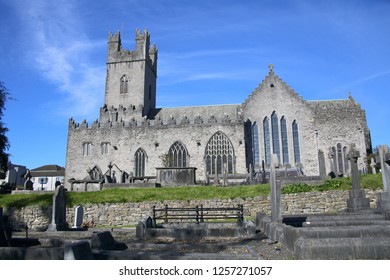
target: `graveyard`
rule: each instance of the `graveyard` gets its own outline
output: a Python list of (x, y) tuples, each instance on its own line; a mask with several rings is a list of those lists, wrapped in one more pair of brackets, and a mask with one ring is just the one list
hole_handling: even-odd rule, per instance
[[(255, 208), (256, 204), (263, 204), (262, 200), (246, 198), (226, 199), (211, 205), (201, 204), (194, 200), (181, 204), (138, 205), (140, 212), (134, 227), (118, 227), (114, 226), (98, 227), (94, 224), (103, 224), (103, 220), (85, 220), (90, 210), (87, 206), (76, 206), (70, 220), (67, 205), (67, 190), (62, 186), (58, 186), (52, 197), (52, 206), (48, 208), (47, 219), (44, 229), (29, 227), (20, 219), (16, 222), (10, 216), (9, 210), (0, 208), (0, 259), (22, 260), (37, 259), (49, 260), (86, 259), (237, 259), (390, 259), (390, 253), (390, 154), (387, 146), (380, 146), (378, 161), (381, 165), (382, 190), (371, 194), (362, 188), (356, 164), (360, 153), (352, 146), (348, 155), (351, 166), (351, 188), (346, 196), (340, 199), (340, 211), (330, 211), (324, 208), (319, 211), (306, 211), (307, 206), (299, 206), (291, 212), (285, 210), (301, 198), (305, 197), (305, 193), (296, 193), (286, 201), (287, 194), (282, 191), (288, 180), (279, 169), (278, 158), (273, 154), (269, 177), (270, 195), (264, 198), (270, 204), (262, 208)], [(114, 220), (127, 215), (123, 213), (111, 218)], [(317, 205), (320, 199), (315, 198)]]

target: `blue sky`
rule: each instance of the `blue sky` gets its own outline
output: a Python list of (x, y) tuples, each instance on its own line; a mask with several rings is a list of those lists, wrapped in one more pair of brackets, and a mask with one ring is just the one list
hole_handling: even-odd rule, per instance
[(163, 107), (242, 103), (268, 73), (268, 64), (273, 63), (275, 73), (306, 100), (333, 99), (346, 99), (350, 91), (355, 100), (366, 110), (368, 123), (371, 130), (373, 145), (390, 144), (389, 108), (390, 98), (390, 0), (346, 1), (312, 1), (308, 0), (284, 1), (275, 0), (265, 1), (185, 1), (133, 1), (23, 0), (0, 0), (0, 79), (10, 91), (13, 99), (6, 104), (4, 121), (9, 130), (11, 162), (33, 168), (48, 164), (65, 165), (68, 119), (73, 116), (78, 123), (85, 119), (90, 123), (99, 117), (99, 108), (104, 103), (105, 69), (108, 32), (121, 31), (124, 49), (133, 49), (136, 28), (148, 29), (159, 50), (157, 97), (157, 107)]

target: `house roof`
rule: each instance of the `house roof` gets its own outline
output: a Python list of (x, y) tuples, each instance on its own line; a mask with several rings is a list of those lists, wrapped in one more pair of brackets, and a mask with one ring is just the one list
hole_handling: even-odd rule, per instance
[(41, 177), (46, 176), (50, 177), (57, 176), (64, 176), (65, 174), (65, 168), (62, 167), (57, 165), (46, 165), (30, 170), (31, 175), (34, 177)]

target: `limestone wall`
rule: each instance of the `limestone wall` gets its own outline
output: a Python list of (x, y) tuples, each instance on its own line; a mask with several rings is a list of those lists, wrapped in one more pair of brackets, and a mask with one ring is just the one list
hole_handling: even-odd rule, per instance
[[(149, 202), (139, 203), (128, 203), (84, 205), (84, 220), (89, 222), (93, 219), (96, 226), (103, 227), (113, 227), (135, 225), (140, 221), (143, 216), (152, 216), (152, 207), (162, 208), (166, 203), (171, 207), (187, 207), (199, 205), (206, 207), (226, 207), (239, 204), (244, 204), (244, 214), (246, 219), (255, 219), (255, 213), (260, 211), (270, 214), (270, 199), (266, 196), (259, 196), (251, 198), (225, 199), (178, 201)], [(283, 214), (324, 213), (333, 213), (346, 208), (346, 203), (348, 196), (348, 191), (330, 191), (328, 192), (314, 192), (284, 195), (282, 196)], [(51, 207), (30, 206), (19, 209), (13, 208), (4, 209), (4, 214), (9, 216), (15, 225), (25, 223), (32, 229), (46, 229), (51, 221)], [(376, 208), (376, 203), (377, 191), (366, 190), (366, 195), (370, 200), (371, 208)], [(75, 208), (67, 208), (67, 220), (70, 226), (73, 226), (74, 218)]]

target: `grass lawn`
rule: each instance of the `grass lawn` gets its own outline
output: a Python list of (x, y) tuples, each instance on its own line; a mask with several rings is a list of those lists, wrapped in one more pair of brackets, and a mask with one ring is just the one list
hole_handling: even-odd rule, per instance
[[(269, 183), (262, 185), (239, 186), (231, 187), (200, 186), (192, 187), (176, 187), (154, 188), (142, 189), (138, 188), (132, 189), (114, 189), (91, 192), (67, 192), (67, 202), (70, 207), (75, 205), (86, 204), (115, 203), (174, 200), (204, 200), (216, 198), (223, 199), (232, 199), (241, 197), (243, 198), (267, 195), (269, 194)], [(48, 194), (26, 194), (0, 195), (0, 207), (23, 207), (29, 205), (36, 205), (47, 206), (52, 204), (52, 193)], [(296, 184), (283, 187), (283, 194), (316, 191), (339, 190), (346, 190), (351, 189), (351, 178), (340, 178), (326, 181), (323, 185), (315, 186), (311, 186), (304, 184)], [(381, 174), (371, 175), (361, 175), (360, 180), (362, 188), (371, 189), (379, 189), (383, 188), (382, 179)]]

